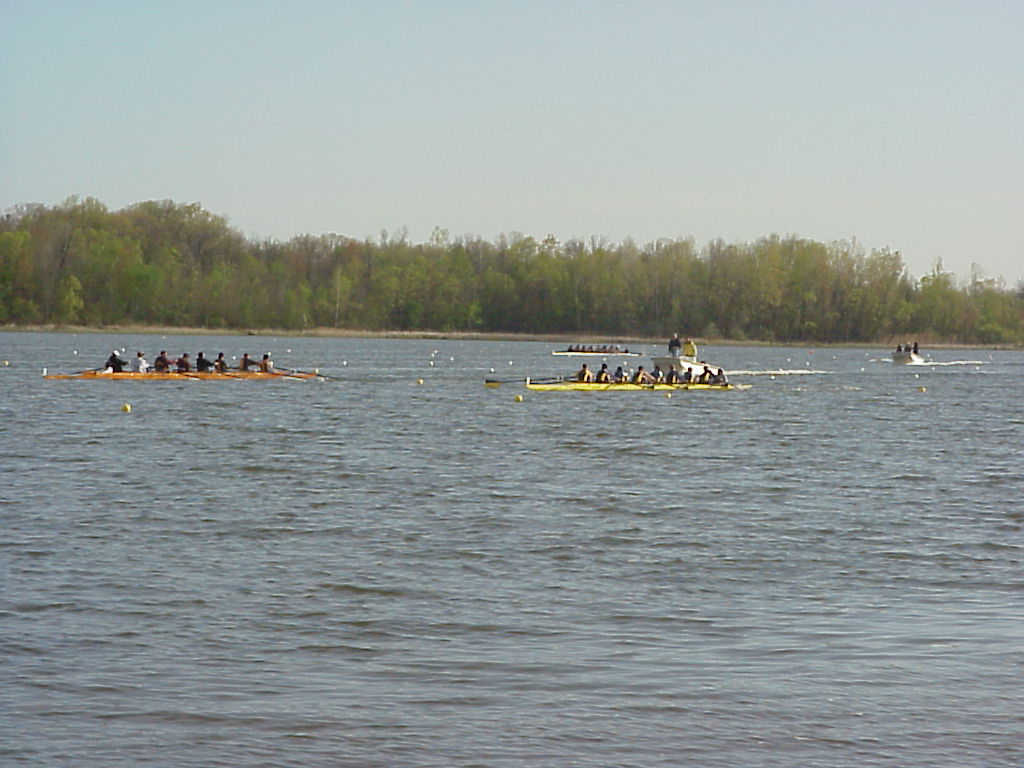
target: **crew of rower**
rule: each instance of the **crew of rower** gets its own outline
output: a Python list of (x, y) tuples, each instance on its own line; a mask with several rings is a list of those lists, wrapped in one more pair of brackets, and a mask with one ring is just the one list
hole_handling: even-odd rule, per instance
[[(105, 363), (104, 372), (111, 373), (122, 373), (127, 365), (132, 373), (146, 373), (152, 371), (162, 373), (172, 372), (187, 373), (194, 371), (202, 373), (211, 372), (225, 373), (229, 371), (229, 366), (222, 351), (214, 361), (205, 356), (204, 352), (199, 352), (195, 360), (186, 352), (176, 359), (169, 358), (163, 349), (150, 365), (143, 352), (139, 351), (130, 363), (121, 359), (119, 351), (115, 350)], [(269, 354), (264, 354), (261, 360), (257, 361), (251, 358), (245, 352), (238, 366), (239, 371), (249, 371), (254, 368), (264, 373), (274, 372), (274, 364)]]
[(710, 366), (704, 365), (703, 370), (695, 375), (691, 367), (683, 366), (681, 371), (676, 369), (676, 365), (670, 365), (667, 374), (657, 364), (652, 371), (645, 370), (644, 366), (639, 366), (631, 378), (619, 365), (613, 375), (609, 373), (607, 364), (602, 364), (601, 368), (596, 374), (584, 363), (575, 376), (576, 381), (582, 383), (630, 383), (649, 386), (657, 384), (698, 384), (724, 386), (728, 384), (728, 380), (722, 368), (713, 371)]
[(910, 352), (914, 354), (919, 354), (919, 346), (917, 340), (912, 345), (908, 342), (902, 345), (898, 344), (895, 351), (898, 353), (905, 352)]
[(628, 348), (620, 348), (619, 345), (600, 345), (596, 346), (586, 345), (571, 345), (567, 348), (566, 352), (585, 353), (608, 354), (629, 354)]

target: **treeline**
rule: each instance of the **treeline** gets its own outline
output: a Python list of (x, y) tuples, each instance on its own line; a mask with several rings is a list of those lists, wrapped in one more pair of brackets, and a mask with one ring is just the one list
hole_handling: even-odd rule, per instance
[(885, 249), (867, 253), (855, 242), (829, 243), (772, 236), (745, 245), (714, 241), (699, 250), (691, 240), (661, 240), (648, 244), (542, 240), (520, 235), (501, 236), (494, 242), (468, 237), (452, 238), (440, 228), (422, 245), (385, 233), (376, 242), (337, 235), (299, 236), (287, 242), (251, 241), (199, 205), (149, 200), (112, 212), (96, 199), (71, 198), (58, 206), (21, 205), (0, 218), (0, 324), (117, 325), (129, 324), (240, 329), (254, 328), (473, 331), (660, 337), (676, 332), (692, 336), (791, 342), (873, 342), (911, 338), (968, 343), (1024, 343), (1024, 287), (1014, 291), (976, 271), (963, 286), (939, 265), (918, 281), (909, 276), (899, 253)]

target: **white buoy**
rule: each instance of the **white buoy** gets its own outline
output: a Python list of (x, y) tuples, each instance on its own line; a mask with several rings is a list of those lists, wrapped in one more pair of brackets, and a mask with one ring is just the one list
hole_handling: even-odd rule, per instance
[(511, 366), (515, 363), (511, 360), (508, 362), (509, 366)]
[(492, 366), (490, 369), (490, 373), (495, 373), (495, 370)]

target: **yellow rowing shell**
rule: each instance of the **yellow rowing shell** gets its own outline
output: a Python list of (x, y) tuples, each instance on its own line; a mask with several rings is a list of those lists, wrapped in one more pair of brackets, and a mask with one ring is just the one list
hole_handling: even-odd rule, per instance
[(611, 391), (677, 391), (700, 390), (730, 390), (736, 388), (733, 384), (718, 385), (694, 383), (678, 384), (670, 384), (664, 383), (648, 385), (628, 383), (591, 383), (571, 381), (554, 382), (544, 383), (526, 380), (526, 388), (536, 391), (592, 391), (596, 392)]
[(161, 372), (150, 371), (145, 373), (133, 372), (120, 372), (84, 371), (84, 372), (64, 374), (44, 374), (44, 378), (54, 380), (97, 380), (140, 381), (233, 380), (321, 380), (325, 378), (317, 373), (294, 371), (284, 371), (262, 372), (258, 371), (196, 372), (179, 372), (175, 371)]

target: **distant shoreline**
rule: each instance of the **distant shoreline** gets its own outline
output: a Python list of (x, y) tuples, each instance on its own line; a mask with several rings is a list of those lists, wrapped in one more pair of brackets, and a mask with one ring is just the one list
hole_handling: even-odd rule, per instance
[[(307, 329), (302, 331), (271, 329), (248, 330), (134, 325), (102, 327), (41, 325), (22, 326), (0, 325), (0, 332), (21, 332), (87, 334), (107, 334), (212, 336), (216, 335), (299, 338), (370, 338), (393, 339), (435, 339), (497, 341), (529, 341), (546, 342), (557, 345), (576, 344), (604, 344), (665, 346), (668, 340), (629, 336), (578, 334), (548, 334), (500, 332), (442, 331), (389, 331), (324, 328)], [(694, 337), (699, 347), (722, 347), (737, 346), (813, 348), (855, 348), (872, 347), (893, 348), (903, 341), (847, 342), (785, 342)], [(1004, 344), (991, 345), (979, 344), (966, 344), (944, 341), (918, 340), (923, 349), (969, 349), (1010, 350), (1023, 349), (1024, 345)]]

